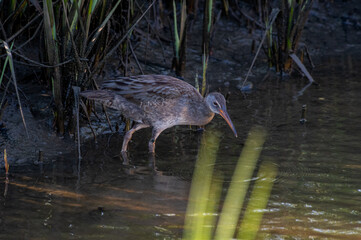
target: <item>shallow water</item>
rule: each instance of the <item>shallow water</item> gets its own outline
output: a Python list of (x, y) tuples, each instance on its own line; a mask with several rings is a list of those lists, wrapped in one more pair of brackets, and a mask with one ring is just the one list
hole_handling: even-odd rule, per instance
[[(321, 85), (309, 87), (300, 97), (295, 97), (307, 83), (304, 79), (275, 80), (269, 79), (257, 85), (255, 91), (245, 94), (236, 91), (237, 81), (230, 81), (231, 96), (228, 105), (229, 113), (240, 136), (236, 139), (224, 121), (218, 116), (206, 129), (216, 128), (223, 132), (215, 168), (224, 175), (226, 181), (230, 180), (237, 160), (249, 131), (255, 125), (260, 125), (267, 129), (267, 138), (257, 166), (266, 161), (270, 161), (278, 167), (278, 172), (264, 216), (259, 234), (259, 239), (360, 239), (361, 233), (361, 150), (361, 125), (360, 96), (361, 84), (359, 75), (360, 61), (349, 56), (327, 58), (312, 74)], [(175, 127), (164, 132), (157, 142), (157, 154), (154, 162), (148, 155), (146, 146), (151, 132), (144, 129), (135, 134), (130, 146), (130, 167), (123, 166), (119, 154), (122, 138), (119, 134), (100, 136), (96, 143), (90, 141), (84, 144), (82, 150), (83, 159), (79, 165), (75, 154), (59, 156), (52, 164), (12, 168), (6, 197), (1, 196), (0, 215), (0, 239), (173, 239), (181, 237), (191, 178), (202, 134), (187, 127)], [(307, 104), (306, 124), (300, 124), (301, 108)], [(0, 191), (4, 192), (3, 182)], [(1, 172), (2, 180), (5, 172)]]

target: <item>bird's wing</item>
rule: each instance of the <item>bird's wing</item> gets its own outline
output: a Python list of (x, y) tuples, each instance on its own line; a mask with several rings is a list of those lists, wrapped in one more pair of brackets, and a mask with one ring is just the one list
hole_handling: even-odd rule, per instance
[(135, 121), (145, 123), (143, 122), (144, 118), (144, 113), (142, 109), (140, 107), (133, 103), (128, 101), (124, 98), (116, 94), (112, 91), (106, 90), (87, 90), (89, 91), (84, 91), (80, 93), (80, 95), (87, 98), (91, 100), (99, 101), (100, 102), (106, 106), (111, 108), (117, 110), (121, 111), (123, 115), (127, 118), (133, 119)]
[(165, 101), (168, 99), (175, 99), (183, 97), (199, 100), (203, 98), (196, 89), (191, 85), (179, 79), (173, 77), (161, 75), (137, 75), (139, 76), (124, 77), (104, 82), (102, 86), (103, 89), (110, 90), (121, 96), (129, 101), (140, 104), (140, 103), (161, 101)]

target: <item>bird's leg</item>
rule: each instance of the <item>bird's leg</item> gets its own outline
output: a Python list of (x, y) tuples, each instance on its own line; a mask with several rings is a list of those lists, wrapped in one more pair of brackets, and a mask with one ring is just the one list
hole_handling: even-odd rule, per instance
[(152, 137), (149, 142), (149, 153), (155, 153), (155, 144), (156, 140), (160, 134), (164, 129), (159, 129), (153, 128), (152, 135)]
[(127, 151), (127, 147), (129, 142), (131, 139), (134, 132), (143, 128), (149, 127), (149, 125), (139, 123), (137, 124), (136, 124), (125, 134), (122, 146), (122, 152), (126, 152)]

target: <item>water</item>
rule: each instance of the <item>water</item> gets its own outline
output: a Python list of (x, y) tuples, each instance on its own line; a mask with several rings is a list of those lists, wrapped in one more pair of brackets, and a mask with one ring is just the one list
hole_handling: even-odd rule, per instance
[[(251, 126), (260, 125), (267, 129), (267, 138), (257, 166), (267, 160), (278, 166), (278, 172), (259, 232), (258, 239), (361, 239), (361, 173), (360, 131), (361, 125), (360, 96), (361, 85), (359, 77), (360, 61), (350, 56), (324, 58), (323, 63), (312, 74), (320, 86), (310, 86), (300, 97), (294, 98), (307, 83), (304, 79), (292, 79), (287, 81), (267, 80), (257, 86), (255, 91), (244, 95), (236, 91), (237, 82), (230, 82), (232, 95), (228, 106), (230, 115), (240, 137), (236, 139), (227, 125), (219, 116), (206, 128), (219, 128), (223, 134), (215, 168), (224, 175), (226, 183), (230, 180), (235, 165)], [(132, 167), (124, 167), (118, 155), (122, 140), (120, 135), (106, 135), (99, 137), (96, 145), (92, 140), (83, 145), (83, 158), (79, 166), (75, 154), (60, 156), (50, 164), (24, 167), (10, 167), (11, 175), (6, 197), (1, 197), (0, 214), (0, 239), (176, 239), (181, 237), (190, 183), (200, 141), (202, 135), (185, 127), (177, 127), (168, 130), (161, 135), (157, 143), (157, 155), (155, 161), (147, 155), (147, 143), (150, 137), (150, 131), (142, 130), (135, 134), (130, 146), (130, 158)], [(307, 105), (306, 124), (300, 124), (302, 105)], [(0, 191), (4, 192), (3, 182)], [(224, 193), (228, 184), (224, 184)]]

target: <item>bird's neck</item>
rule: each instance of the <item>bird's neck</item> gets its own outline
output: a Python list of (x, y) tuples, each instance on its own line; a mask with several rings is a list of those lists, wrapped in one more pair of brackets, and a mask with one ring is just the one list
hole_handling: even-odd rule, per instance
[(178, 112), (174, 114), (178, 116), (177, 121), (174, 125), (195, 125), (202, 126), (208, 124), (213, 118), (215, 114), (211, 111), (205, 102), (201, 100), (197, 101), (189, 101), (189, 99), (184, 99), (187, 101), (183, 102), (177, 102), (177, 103), (179, 107), (177, 110), (182, 109)]
[(212, 112), (206, 104), (204, 101), (204, 103), (200, 105), (202, 106), (198, 106), (197, 111), (198, 112), (197, 117), (198, 115), (197, 121), (198, 122), (193, 125), (200, 125), (200, 126), (208, 124), (214, 117), (215, 114)]

